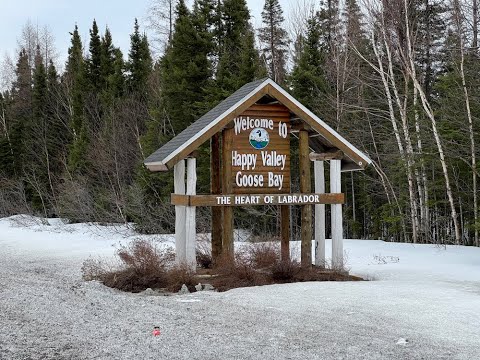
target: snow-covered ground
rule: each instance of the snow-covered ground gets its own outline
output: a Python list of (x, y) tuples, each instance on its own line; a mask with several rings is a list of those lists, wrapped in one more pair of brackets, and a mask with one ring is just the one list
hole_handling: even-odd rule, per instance
[[(82, 282), (80, 272), (82, 261), (90, 256), (112, 256), (117, 245), (139, 236), (126, 226), (64, 225), (58, 220), (49, 220), (49, 226), (32, 217), (16, 217), (0, 220), (0, 359), (368, 359), (480, 359), (480, 248), (401, 244), (378, 241), (345, 240), (349, 271), (372, 280), (367, 282), (340, 282), (302, 283), (238, 289), (222, 293), (206, 292), (166, 297), (121, 293), (94, 282)], [(160, 326), (161, 336), (152, 336), (153, 326)], [(160, 240), (171, 243), (173, 236), (159, 236)], [(298, 253), (298, 244), (293, 244), (293, 254)]]

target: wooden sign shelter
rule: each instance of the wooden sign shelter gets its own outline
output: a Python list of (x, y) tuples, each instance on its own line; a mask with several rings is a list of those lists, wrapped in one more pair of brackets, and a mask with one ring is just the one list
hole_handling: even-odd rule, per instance
[[(342, 209), (344, 195), (341, 191), (341, 171), (363, 170), (372, 161), (271, 79), (263, 79), (246, 84), (147, 158), (144, 163), (150, 171), (167, 171), (173, 168), (175, 189), (171, 199), (176, 211), (175, 233), (177, 261), (195, 269), (196, 264), (195, 251), (195, 207), (200, 206), (212, 206), (212, 256), (215, 261), (222, 253), (233, 257), (233, 206), (279, 205), (281, 215), (281, 244), (282, 258), (289, 258), (290, 205), (300, 205), (302, 214), (301, 235), (301, 261), (304, 266), (312, 265), (311, 243), (312, 239), (312, 206), (315, 205), (315, 265), (325, 266), (325, 204), (331, 204), (332, 238), (332, 267), (343, 268), (343, 232)], [(211, 194), (196, 195), (196, 167), (195, 150), (209, 139), (211, 146)], [(299, 138), (300, 193), (291, 193), (290, 140), (293, 135)], [(324, 161), (330, 162), (330, 192), (326, 194), (324, 168)], [(311, 162), (314, 162), (314, 178), (315, 190), (311, 190)]]

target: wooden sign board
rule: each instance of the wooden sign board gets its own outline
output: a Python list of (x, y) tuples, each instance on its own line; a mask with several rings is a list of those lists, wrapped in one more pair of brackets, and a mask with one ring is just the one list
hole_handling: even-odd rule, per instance
[(248, 194), (226, 195), (185, 195), (171, 194), (171, 204), (181, 206), (244, 206), (267, 205), (297, 205), (320, 204), (344, 204), (344, 193), (324, 193), (320, 194), (314, 193), (297, 193), (295, 194)]
[(280, 104), (267, 105), (255, 104), (233, 120), (233, 137), (231, 154), (232, 164), (231, 179), (234, 194), (290, 193), (290, 114), (288, 108)]

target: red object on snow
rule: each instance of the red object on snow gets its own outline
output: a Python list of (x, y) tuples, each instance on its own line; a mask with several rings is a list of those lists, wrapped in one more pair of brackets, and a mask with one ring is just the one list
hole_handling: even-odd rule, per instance
[(161, 334), (159, 329), (158, 327), (154, 327), (153, 334), (155, 336), (159, 336)]

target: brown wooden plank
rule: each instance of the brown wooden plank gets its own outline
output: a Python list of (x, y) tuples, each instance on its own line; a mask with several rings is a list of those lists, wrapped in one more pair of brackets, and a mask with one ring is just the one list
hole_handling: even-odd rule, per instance
[(313, 152), (309, 154), (309, 157), (311, 161), (316, 161), (337, 160), (341, 160), (345, 157), (342, 151), (338, 150), (339, 151), (320, 153), (315, 153)]
[[(214, 195), (185, 195), (171, 194), (171, 205), (190, 206), (217, 206), (222, 207), (267, 205), (292, 205), (315, 204), (343, 204), (345, 201), (345, 197), (343, 193), (291, 193), (275, 194), (231, 194)], [(234, 200), (238, 197), (249, 198), (250, 200), (254, 198), (259, 203), (242, 203), (236, 204)], [(221, 203), (220, 200), (224, 200), (229, 198), (228, 203)], [(288, 201), (289, 195), (293, 201)], [(268, 201), (266, 201), (266, 197), (270, 197)]]
[(248, 110), (244, 112), (243, 112), (240, 117), (260, 118), (277, 119), (281, 120), (282, 119), (289, 119), (290, 112), (266, 111), (254, 111)]
[[(222, 180), (223, 181), (222, 188), (223, 193), (231, 194), (233, 190), (232, 177), (232, 150), (234, 129), (225, 129), (222, 133), (222, 151), (223, 155), (222, 168), (223, 173)], [(223, 209), (223, 243), (222, 248), (224, 256), (233, 259), (234, 255), (233, 223), (233, 207), (227, 207)]]
[[(211, 139), (211, 194), (221, 194), (222, 190), (221, 159), (221, 154), (220, 150), (221, 148), (220, 133), (215, 133)], [(223, 212), (222, 208), (216, 207), (212, 207), (211, 232), (212, 230), (211, 239), (211, 246), (212, 260), (214, 264), (217, 262), (222, 252), (223, 234)]]
[(172, 193), (171, 196), (171, 203), (172, 205), (181, 206), (190, 206), (190, 196), (186, 195), (181, 195)]
[(247, 110), (262, 110), (281, 111), (285, 111), (289, 112), (289, 109), (285, 106), (281, 104), (254, 104)]
[[(310, 267), (312, 264), (312, 236), (313, 238), (312, 229), (312, 205), (302, 205), (301, 210), (301, 263), (303, 267)], [(301, 193), (309, 193), (311, 190), (311, 173), (310, 169), (311, 163), (309, 159), (309, 155), (308, 132), (304, 130), (299, 131), (299, 155), (300, 177), (300, 189)]]
[(290, 249), (289, 245), (290, 239), (290, 207), (283, 204), (280, 208), (280, 216), (281, 238), (281, 261), (288, 261), (290, 258)]

